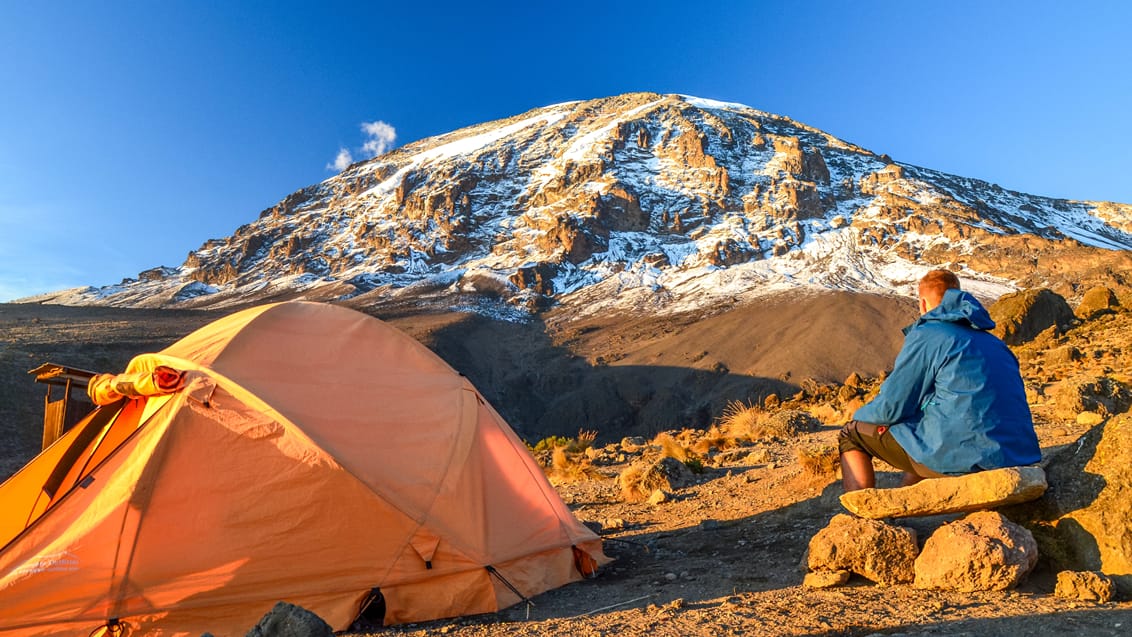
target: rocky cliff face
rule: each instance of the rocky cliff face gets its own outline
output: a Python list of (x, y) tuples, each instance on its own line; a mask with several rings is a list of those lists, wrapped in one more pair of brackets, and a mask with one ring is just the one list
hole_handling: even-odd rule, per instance
[(291, 296), (375, 305), (404, 298), (483, 310), (521, 312), (556, 304), (583, 313), (612, 308), (672, 312), (713, 305), (798, 286), (903, 293), (925, 265), (954, 268), (986, 296), (1041, 285), (1073, 297), (1077, 286), (1100, 281), (1121, 291), (1131, 285), (1132, 205), (1057, 200), (1008, 191), (992, 184), (902, 164), (789, 119), (742, 106), (677, 95), (637, 94), (555, 105), (416, 142), (350, 168), (335, 177), (291, 194), (227, 237), (207, 241), (177, 268), (154, 268), (117, 285), (64, 292), (37, 299), (65, 303), (134, 306), (212, 307)]

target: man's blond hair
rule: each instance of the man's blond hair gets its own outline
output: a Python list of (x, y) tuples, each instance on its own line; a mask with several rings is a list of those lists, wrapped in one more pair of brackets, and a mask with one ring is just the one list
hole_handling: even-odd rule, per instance
[(918, 291), (920, 296), (928, 300), (932, 306), (938, 305), (947, 289), (960, 289), (960, 282), (958, 278), (953, 272), (943, 269), (936, 269), (928, 272), (920, 279)]

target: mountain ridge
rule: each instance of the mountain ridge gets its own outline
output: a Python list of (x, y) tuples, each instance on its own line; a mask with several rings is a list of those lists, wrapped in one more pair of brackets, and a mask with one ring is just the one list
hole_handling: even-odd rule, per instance
[(207, 240), (178, 267), (154, 267), (118, 284), (50, 293), (22, 301), (140, 307), (217, 308), (290, 297), (374, 306), (411, 300), (421, 305), (471, 310), (514, 321), (551, 306), (571, 308), (578, 315), (612, 311), (670, 313), (745, 301), (786, 290), (812, 288), (907, 295), (922, 269), (940, 266), (954, 269), (977, 295), (992, 298), (1021, 287), (1049, 286), (1070, 297), (1093, 279), (1123, 290), (1132, 242), (1132, 205), (1062, 200), (1009, 191), (990, 183), (898, 162), (791, 119), (736, 104), (679, 95), (632, 93), (603, 99), (560, 103), (413, 142), (289, 195), (225, 238)]

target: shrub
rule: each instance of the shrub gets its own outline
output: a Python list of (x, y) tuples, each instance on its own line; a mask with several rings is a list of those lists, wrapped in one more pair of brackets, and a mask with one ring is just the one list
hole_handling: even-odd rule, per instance
[(562, 436), (549, 436), (537, 442), (533, 447), (528, 444), (528, 448), (534, 453), (553, 450), (559, 448), (564, 448), (567, 453), (581, 453), (593, 445), (597, 435), (596, 431), (580, 430), (576, 438), (570, 438)]
[(560, 436), (549, 436), (537, 442), (533, 447), (528, 445), (531, 451), (535, 453), (546, 451), (551, 451), (560, 448), (568, 447), (572, 439)]

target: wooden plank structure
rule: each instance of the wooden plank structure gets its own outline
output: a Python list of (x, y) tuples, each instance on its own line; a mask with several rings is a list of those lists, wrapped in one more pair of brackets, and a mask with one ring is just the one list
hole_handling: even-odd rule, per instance
[[(44, 424), (42, 442), (42, 449), (46, 449), (65, 432), (74, 425), (94, 407), (86, 397), (86, 388), (89, 381), (97, 373), (52, 363), (46, 363), (28, 372), (35, 375), (35, 381), (47, 385), (44, 408)], [(56, 388), (61, 388), (61, 396), (56, 396), (59, 392)]]

